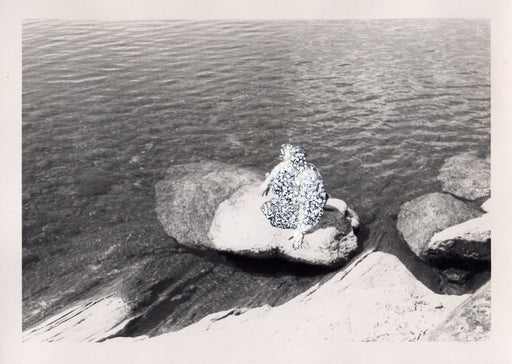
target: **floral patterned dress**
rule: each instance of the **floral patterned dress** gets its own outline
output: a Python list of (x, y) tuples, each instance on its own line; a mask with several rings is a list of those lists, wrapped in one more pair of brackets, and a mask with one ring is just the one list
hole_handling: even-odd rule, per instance
[(278, 173), (271, 179), (270, 183), (272, 191), (277, 197), (265, 202), (260, 208), (263, 213), (270, 222), (272, 226), (285, 229), (298, 229), (302, 232), (306, 231), (317, 224), (323, 214), (323, 209), (326, 202), (327, 196), (322, 180), (315, 166), (312, 163), (306, 162), (297, 167), (294, 163), (281, 163)]

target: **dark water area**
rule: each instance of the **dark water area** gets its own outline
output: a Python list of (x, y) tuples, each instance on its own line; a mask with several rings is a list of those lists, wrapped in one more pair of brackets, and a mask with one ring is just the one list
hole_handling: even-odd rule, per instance
[[(280, 304), (334, 272), (277, 261), (250, 259), (184, 248), (167, 235), (156, 217), (154, 187), (171, 165), (212, 159), (265, 173), (276, 164), (281, 143), (300, 144), (321, 172), (329, 195), (345, 200), (360, 215), (364, 227), (360, 239), (365, 247), (379, 241), (379, 249), (397, 255), (415, 275), (432, 290), (447, 293), (435, 270), (418, 260), (399, 237), (395, 225), (400, 205), (423, 194), (442, 190), (435, 177), (446, 158), (472, 150), (485, 157), (490, 151), (490, 28), (487, 20), (414, 20), (266, 21), (199, 21), (106, 22), (26, 21), (23, 26), (23, 108), (22, 112), (23, 154), (23, 324), (25, 329), (74, 301), (101, 290), (106, 284), (129, 276), (143, 290), (136, 297), (139, 306), (152, 308), (136, 323), (125, 329), (125, 335), (153, 334), (178, 329), (210, 313), (238, 305)], [(472, 282), (475, 287), (485, 278)]]

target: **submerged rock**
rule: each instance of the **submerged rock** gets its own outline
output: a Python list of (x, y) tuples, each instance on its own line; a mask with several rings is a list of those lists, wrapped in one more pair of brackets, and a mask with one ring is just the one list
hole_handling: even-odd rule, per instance
[(167, 177), (155, 185), (156, 202), (156, 213), (166, 232), (180, 243), (185, 245), (197, 247), (209, 246), (208, 231), (216, 210), (220, 204), (242, 186), (256, 182), (261, 183), (262, 179), (255, 172), (245, 169), (214, 161), (209, 161), (190, 164), (172, 166), (167, 171)]
[(259, 207), (270, 197), (262, 196), (259, 184), (253, 184), (240, 189), (227, 200), (220, 204), (210, 228), (209, 235), (212, 247), (218, 250), (251, 256), (267, 257), (272, 256), (280, 256), (289, 260), (319, 265), (332, 266), (345, 262), (350, 258), (357, 248), (357, 239), (353, 229), (358, 227), (359, 221), (356, 213), (348, 207), (342, 200), (334, 199), (329, 199), (324, 213), (319, 224), (314, 227), (312, 231), (304, 236), (304, 241), (302, 249), (293, 249), (292, 243), (293, 230), (273, 227), (261, 212)]
[(431, 193), (417, 198), (402, 205), (398, 217), (397, 226), (404, 239), (415, 254), (423, 259), (428, 259), (429, 242), (433, 235), (449, 227), (463, 222), (481, 215), (479, 211), (470, 207), (461, 201), (448, 194), (438, 193)]
[(424, 341), (476, 341), (487, 340), (490, 338), (491, 318), (491, 283), (489, 281), (476, 292), (454, 309), (444, 321), (426, 335)]
[(425, 248), (424, 254), (431, 258), (437, 258), (461, 260), (474, 260), (490, 262), (491, 254), (491, 239), (490, 218), (488, 213), (478, 218), (475, 218), (453, 226), (435, 234)]
[(479, 158), (474, 152), (467, 152), (447, 159), (441, 168), (438, 178), (442, 185), (442, 189), (459, 197), (471, 200), (486, 196), (490, 196), (490, 162), (489, 158), (485, 159)]
[(40, 257), (36, 254), (30, 252), (27, 248), (23, 247), (22, 250), (22, 268), (25, 269), (32, 264), (36, 263), (36, 262), (40, 261)]
[(447, 269), (442, 271), (441, 273), (448, 282), (455, 283), (465, 283), (471, 275), (471, 272), (466, 270), (459, 269), (453, 268), (449, 268)]

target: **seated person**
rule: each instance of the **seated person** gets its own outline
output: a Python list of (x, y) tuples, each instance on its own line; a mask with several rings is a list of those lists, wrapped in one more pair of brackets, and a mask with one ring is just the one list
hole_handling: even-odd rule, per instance
[(302, 247), (304, 234), (317, 224), (323, 214), (323, 209), (328, 197), (319, 172), (313, 164), (306, 161), (306, 152), (300, 147), (295, 147), (289, 144), (284, 144), (281, 148), (281, 161), (268, 175), (262, 186), (263, 190), (263, 195), (267, 195), (270, 189), (277, 197), (265, 202), (260, 209), (274, 227), (286, 229), (295, 229), (293, 236), (293, 245), (296, 250)]

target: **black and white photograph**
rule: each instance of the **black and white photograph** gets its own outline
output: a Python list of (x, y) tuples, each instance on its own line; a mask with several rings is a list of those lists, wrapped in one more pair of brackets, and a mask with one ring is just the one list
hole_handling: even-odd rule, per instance
[(491, 192), (491, 113), (491, 19), (470, 17), (295, 19), (170, 19), (88, 19), (26, 18), (21, 21), (21, 327), (21, 341), (25, 344), (172, 345), (183, 348), (214, 346), (232, 350), (257, 345), (327, 343), (343, 346), (360, 343), (486, 343), (493, 337), (491, 279), (494, 275), (490, 241), (496, 199)]

